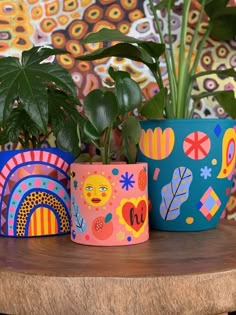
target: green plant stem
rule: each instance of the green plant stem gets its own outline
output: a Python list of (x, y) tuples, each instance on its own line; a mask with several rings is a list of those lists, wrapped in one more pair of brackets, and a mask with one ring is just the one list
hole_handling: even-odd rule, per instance
[(169, 1), (168, 4), (167, 14), (168, 18), (168, 38), (170, 50), (171, 61), (173, 73), (174, 74), (175, 82), (177, 79), (175, 63), (174, 53), (172, 39), (171, 22), (171, 1)]
[(193, 114), (194, 109), (192, 108), (190, 112), (189, 111), (191, 96), (194, 80), (194, 79), (190, 77), (189, 79), (189, 83), (188, 88), (186, 92), (186, 98), (185, 117), (187, 118), (191, 118)]
[(155, 79), (158, 84), (160, 89), (164, 87), (163, 81), (160, 68), (159, 62), (156, 58), (157, 70), (158, 74), (157, 76), (156, 72), (152, 71), (152, 73)]
[[(212, 27), (210, 24), (206, 31), (200, 42), (200, 43), (196, 57), (194, 61), (194, 63), (190, 72), (190, 80), (193, 81), (189, 84), (189, 88), (187, 92), (187, 99), (188, 103), (190, 102), (192, 89), (194, 83), (194, 79), (198, 78), (197, 77), (195, 74), (201, 55), (202, 51), (204, 47), (205, 43), (207, 39), (210, 34)], [(191, 111), (188, 116), (189, 117), (191, 118), (194, 110), (194, 105), (196, 102), (194, 101), (193, 107)], [(203, 75), (202, 73), (198, 76), (202, 76)], [(207, 74), (207, 72), (204, 73)], [(214, 73), (213, 71), (212, 73)], [(195, 106), (196, 108), (196, 105)]]
[(184, 1), (183, 8), (183, 12), (181, 30), (180, 42), (180, 46), (179, 51), (180, 49), (179, 58), (179, 69), (177, 87), (177, 110), (176, 117), (179, 118), (184, 118), (185, 114), (185, 104), (184, 100), (186, 91), (186, 84), (188, 84), (188, 77), (186, 77), (186, 63), (184, 62), (185, 54), (186, 37), (187, 33), (187, 26), (189, 11), (190, 5), (190, 1)]
[(102, 160), (103, 164), (109, 164), (110, 162), (110, 146), (112, 130), (112, 126), (111, 126), (107, 128), (104, 141), (104, 145), (102, 153)]
[[(191, 71), (191, 59), (193, 55), (194, 49), (196, 49), (196, 43), (198, 36), (199, 29), (202, 21), (202, 17), (204, 12), (205, 4), (206, 0), (202, 0), (201, 9), (199, 15), (197, 24), (195, 30), (194, 28), (194, 32), (187, 59), (186, 64), (186, 72), (189, 74)], [(189, 78), (189, 87), (186, 94), (186, 98), (185, 105), (186, 103), (185, 110), (185, 117), (189, 117), (189, 112), (188, 114), (191, 96), (192, 88), (193, 88), (194, 80), (191, 79), (193, 78)], [(192, 115), (192, 111), (191, 110), (190, 115)]]
[(199, 14), (198, 21), (196, 27), (194, 31), (194, 33), (190, 47), (187, 59), (187, 64), (190, 71), (190, 69), (191, 60), (193, 52), (196, 47), (196, 43), (200, 26), (201, 24), (203, 14), (206, 0), (202, 0), (201, 9)]
[[(170, 93), (171, 98), (171, 102), (172, 106), (175, 106), (176, 102), (176, 81), (173, 74), (172, 73), (172, 68), (171, 63), (169, 59), (169, 56), (166, 50), (165, 49), (164, 56), (165, 60), (169, 77), (169, 81), (171, 94)], [(149, 0), (149, 4), (154, 17), (154, 19), (156, 26), (158, 30), (161, 41), (161, 43), (165, 45), (164, 37), (163, 36), (158, 18), (154, 5), (152, 0)]]
[(102, 149), (95, 141), (90, 139), (91, 143), (96, 147), (94, 148), (98, 149), (101, 153)]
[[(196, 79), (200, 77), (214, 74), (219, 74), (220, 76), (219, 72), (220, 71), (216, 69), (214, 70), (210, 70), (202, 72), (197, 73), (193, 75), (193, 78)], [(229, 70), (230, 69), (225, 69), (221, 71)]]
[(190, 73), (190, 75), (192, 78), (195, 74), (197, 67), (198, 66), (202, 51), (204, 47), (206, 41), (210, 34), (212, 29), (212, 25), (209, 25), (204, 35), (203, 36), (201, 41), (200, 42), (195, 60)]

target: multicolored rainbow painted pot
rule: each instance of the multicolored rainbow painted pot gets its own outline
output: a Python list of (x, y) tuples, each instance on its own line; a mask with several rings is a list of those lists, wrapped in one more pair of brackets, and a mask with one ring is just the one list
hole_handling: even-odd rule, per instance
[(37, 149), (5, 151), (0, 152), (0, 222), (1, 229), (0, 236), (25, 237), (64, 234), (70, 232), (70, 215), (69, 174), (68, 174), (70, 163), (75, 159), (70, 153), (66, 153), (56, 148), (49, 148), (47, 149)]
[(144, 162), (148, 162), (149, 184), (149, 196), (151, 204), (150, 219), (150, 224), (152, 228), (171, 231), (197, 231), (209, 229), (216, 227), (224, 210), (230, 194), (233, 182), (233, 175), (235, 166), (236, 146), (236, 124), (234, 120), (206, 119), (191, 119), (179, 120), (158, 120), (144, 121), (141, 123), (142, 129), (141, 139), (139, 144), (138, 161)]
[(71, 219), (72, 223), (71, 228), (71, 238), (74, 242), (87, 245), (107, 246), (126, 245), (138, 244), (148, 240), (149, 236), (148, 213), (147, 183), (147, 163), (129, 164), (112, 164), (108, 165), (98, 164), (86, 164), (72, 163), (71, 168), (71, 208)]

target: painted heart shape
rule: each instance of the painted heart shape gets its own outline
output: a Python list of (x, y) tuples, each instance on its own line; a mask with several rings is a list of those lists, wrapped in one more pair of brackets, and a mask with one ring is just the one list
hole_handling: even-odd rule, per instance
[(129, 201), (124, 204), (122, 208), (122, 215), (124, 220), (128, 226), (129, 226), (137, 232), (141, 229), (146, 219), (147, 213), (147, 206), (145, 201), (144, 200), (140, 200), (137, 206), (137, 207), (131, 202)]

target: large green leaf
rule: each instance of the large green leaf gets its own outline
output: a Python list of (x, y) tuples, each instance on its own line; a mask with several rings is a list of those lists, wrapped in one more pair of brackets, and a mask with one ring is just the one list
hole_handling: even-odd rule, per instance
[(85, 97), (84, 104), (85, 113), (89, 120), (95, 128), (100, 135), (106, 128), (111, 126), (117, 117), (119, 108), (118, 107), (117, 100), (113, 92), (109, 91), (105, 91), (96, 89), (92, 91)]
[(125, 137), (132, 139), (132, 141), (136, 144), (138, 144), (140, 139), (141, 133), (141, 127), (138, 118), (134, 116), (129, 116), (125, 122), (124, 122), (122, 130), (122, 136)]
[(227, 6), (229, 0), (218, 0), (216, 1), (208, 1), (210, 2), (205, 5), (205, 10), (210, 19), (210, 23), (212, 27), (212, 29), (211, 34), (219, 40), (228, 40), (233, 39), (236, 34), (236, 7), (234, 6)]
[(128, 112), (129, 112), (137, 107), (141, 104), (142, 100), (142, 94), (141, 90), (139, 86), (133, 79), (126, 77), (125, 78), (121, 78), (116, 81), (115, 85), (115, 89), (120, 113), (123, 115)]
[(77, 133), (78, 132), (75, 132), (77, 126), (75, 122), (74, 121), (69, 119), (70, 120), (67, 120), (63, 127), (60, 130), (57, 135), (57, 141), (56, 143), (58, 147), (65, 151), (69, 151), (70, 152), (75, 156), (77, 156), (79, 154), (80, 150), (79, 143), (79, 139)]
[[(229, 1), (230, 0), (216, 0), (218, 1), (212, 0), (207, 0), (209, 1), (205, 1), (205, 10), (209, 17), (215, 16), (213, 15), (218, 12), (223, 8), (225, 8)], [(198, 0), (199, 3), (202, 4), (202, 0)]]
[(219, 40), (229, 40), (233, 39), (236, 34), (236, 8), (233, 9), (235, 9), (233, 13), (232, 11), (232, 14), (227, 14), (220, 16), (214, 18), (211, 23), (212, 23), (212, 30), (211, 34)]
[[(96, 33), (89, 34), (83, 41), (83, 43), (109, 42), (117, 41), (121, 42), (121, 43), (108, 47), (99, 49), (92, 53), (82, 56), (77, 57), (78, 60), (92, 60), (99, 59), (107, 57), (118, 57), (127, 58), (132, 60), (141, 62), (148, 66), (152, 71), (156, 71), (156, 60), (164, 53), (165, 49), (165, 45), (151, 41), (145, 41), (132, 37), (126, 35), (117, 30), (112, 30), (104, 28)], [(138, 44), (135, 46), (132, 44)]]
[[(55, 136), (56, 136), (59, 131), (64, 125), (66, 120), (68, 119), (72, 119), (77, 123), (78, 121), (82, 127), (86, 119), (78, 112), (78, 111), (75, 105), (80, 102), (77, 98), (75, 99), (68, 97), (68, 95), (62, 91), (54, 88), (49, 88), (48, 91), (48, 99), (49, 123), (52, 129)], [(76, 133), (76, 128), (74, 132)]]
[(28, 147), (33, 144), (36, 147), (38, 147), (40, 141), (39, 132), (38, 128), (29, 116), (25, 111), (24, 109), (18, 108), (14, 108), (11, 113), (9, 119), (7, 120), (2, 128), (2, 131), (0, 132), (1, 144), (5, 144), (9, 142), (11, 142), (15, 143), (19, 141), (22, 136), (22, 131), (24, 134), (24, 138), (22, 139), (22, 143), (24, 147)]
[(77, 94), (75, 85), (69, 72), (58, 64), (46, 63), (41, 63), (41, 61), (47, 57), (56, 53), (63, 53), (60, 51), (52, 50), (45, 48), (34, 47), (28, 51), (23, 53), (22, 59), (24, 63), (22, 65), (17, 58), (13, 57), (0, 58), (0, 123), (1, 123), (8, 119), (16, 99), (21, 103), (27, 113), (38, 127), (41, 130), (46, 133), (48, 121), (48, 104), (47, 87), (51, 85), (55, 85), (60, 89), (76, 98)]
[(8, 78), (3, 81), (2, 82), (0, 78), (0, 124), (7, 120), (8, 119), (13, 108), (14, 101), (18, 98), (18, 86), (17, 82), (12, 82), (12, 80)]
[(99, 49), (92, 53), (88, 54), (82, 55), (76, 58), (78, 60), (94, 60), (101, 59), (107, 57), (117, 57), (126, 58), (146, 64), (149, 68), (151, 66), (155, 63), (154, 62), (151, 56), (144, 53), (143, 49), (128, 43), (120, 43), (113, 46), (108, 47)]
[(162, 44), (157, 43), (152, 41), (143, 41), (142, 43), (138, 44), (138, 46), (143, 48), (149, 55), (156, 59), (157, 59), (163, 54), (165, 50), (165, 46)]
[(134, 37), (131, 37), (124, 34), (118, 30), (113, 30), (105, 28), (102, 28), (101, 30), (95, 33), (92, 33), (87, 36), (83, 39), (82, 43), (89, 43), (106, 42), (117, 41), (129, 43), (141, 43), (142, 41)]
[(236, 117), (236, 100), (233, 91), (223, 91), (216, 94), (215, 95), (216, 98), (219, 103), (230, 116), (235, 119)]
[(136, 146), (140, 139), (141, 131), (141, 127), (138, 118), (134, 116), (129, 116), (125, 122), (124, 122), (122, 130), (122, 153), (126, 156), (129, 163), (135, 163), (137, 154), (137, 148)]
[(45, 47), (36, 46), (27, 51), (23, 51), (22, 55), (22, 59), (21, 62), (23, 66), (35, 64), (38, 64), (46, 59), (51, 56), (60, 54), (64, 54), (69, 53), (66, 51), (57, 49), (53, 49)]
[(162, 118), (163, 116), (163, 112), (167, 102), (167, 89), (165, 88), (163, 88), (156, 94), (144, 104), (140, 111), (141, 115), (142, 115), (147, 118), (151, 119), (155, 119)]
[(97, 130), (95, 128), (91, 123), (89, 120), (87, 120), (84, 125), (83, 134), (84, 132), (85, 141), (89, 143), (91, 143), (91, 139), (92, 141), (96, 141), (100, 139), (102, 135), (103, 134), (99, 134)]

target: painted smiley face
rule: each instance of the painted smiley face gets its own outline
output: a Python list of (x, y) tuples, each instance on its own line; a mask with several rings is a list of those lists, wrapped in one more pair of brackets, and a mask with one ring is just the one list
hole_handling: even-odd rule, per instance
[(104, 206), (109, 200), (111, 196), (112, 192), (112, 188), (110, 183), (104, 176), (100, 175), (89, 175), (84, 182), (83, 187), (83, 194), (85, 199), (88, 204), (96, 207), (100, 206)]

